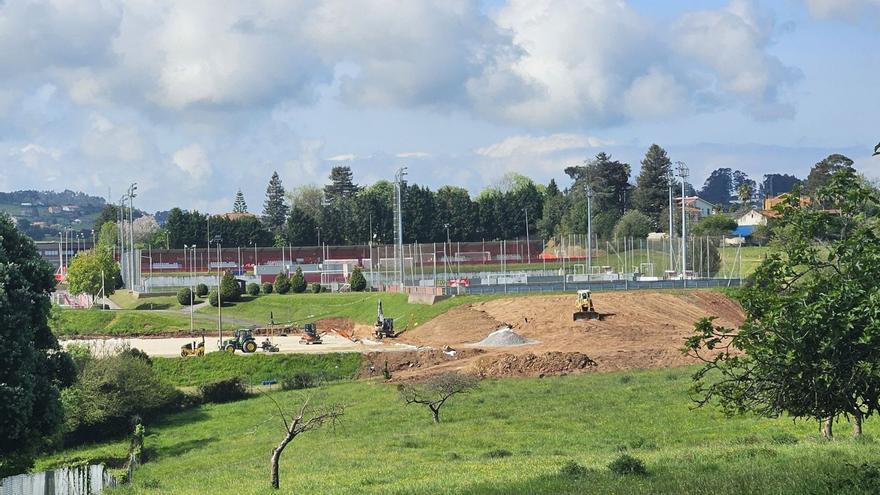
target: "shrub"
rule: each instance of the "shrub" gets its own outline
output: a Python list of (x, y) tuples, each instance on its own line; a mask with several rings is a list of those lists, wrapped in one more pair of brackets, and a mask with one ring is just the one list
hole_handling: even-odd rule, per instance
[(218, 297), (217, 290), (215, 289), (211, 289), (210, 293), (208, 295), (208, 300), (210, 305), (216, 307), (218, 306)]
[(647, 470), (643, 462), (637, 458), (631, 456), (627, 454), (623, 454), (608, 465), (609, 470), (618, 475), (632, 475), (643, 476), (647, 475)]
[(247, 293), (252, 296), (256, 296), (260, 294), (260, 285), (252, 282), (247, 285)]
[(220, 293), (223, 301), (232, 301), (232, 302), (240, 300), (241, 292), (239, 285), (232, 273), (227, 271), (224, 274), (221, 279), (220, 286)]
[(561, 467), (559, 471), (559, 476), (566, 478), (578, 479), (583, 478), (589, 473), (588, 469), (572, 460), (568, 462)]
[(274, 289), (276, 293), (281, 294), (286, 294), (290, 291), (291, 287), (290, 278), (285, 272), (280, 272), (276, 277), (274, 285)]
[(319, 377), (313, 373), (305, 371), (302, 371), (286, 377), (282, 380), (282, 390), (297, 390), (316, 387), (319, 383)]
[(128, 347), (126, 343), (126, 346), (119, 353), (120, 355), (142, 360), (150, 366), (152, 366), (152, 360), (147, 353), (143, 351), (133, 347)]
[(315, 282), (311, 284), (311, 291), (316, 294), (321, 293), (324, 289), (320, 283)]
[(261, 292), (264, 294), (269, 294), (273, 293), (273, 291), (274, 287), (272, 283), (266, 282), (261, 284)]
[(504, 449), (497, 449), (486, 452), (483, 457), (490, 458), (504, 458), (509, 457), (514, 454), (508, 450)]
[(352, 291), (357, 292), (361, 292), (367, 289), (367, 282), (364, 276), (360, 267), (355, 267), (352, 272), (349, 278), (349, 283)]
[(199, 283), (196, 287), (196, 295), (199, 297), (205, 297), (209, 292), (207, 285), (203, 283)]
[(177, 293), (177, 299), (178, 303), (184, 306), (189, 306), (193, 301), (194, 295), (190, 288), (186, 287), (187, 288), (181, 288)]
[(295, 273), (290, 279), (290, 283), (291, 289), (294, 293), (302, 293), (306, 291), (307, 285), (301, 267), (297, 266)]
[(89, 361), (79, 375), (79, 381), (72, 387), (62, 390), (62, 400), (65, 419), (66, 442), (70, 444), (85, 441), (98, 441), (128, 431), (130, 418), (137, 415), (147, 420), (182, 403), (183, 394), (172, 386), (162, 381), (147, 361), (131, 352)]
[(248, 397), (245, 381), (241, 378), (233, 378), (217, 381), (199, 386), (199, 392), (204, 403), (222, 403), (231, 402), (244, 399)]

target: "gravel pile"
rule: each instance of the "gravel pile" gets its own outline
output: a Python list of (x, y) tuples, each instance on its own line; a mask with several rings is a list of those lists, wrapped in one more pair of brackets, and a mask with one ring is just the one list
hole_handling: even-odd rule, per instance
[(491, 333), (484, 339), (476, 344), (476, 346), (487, 347), (497, 347), (522, 345), (534, 343), (534, 342), (516, 333), (509, 327), (503, 327)]

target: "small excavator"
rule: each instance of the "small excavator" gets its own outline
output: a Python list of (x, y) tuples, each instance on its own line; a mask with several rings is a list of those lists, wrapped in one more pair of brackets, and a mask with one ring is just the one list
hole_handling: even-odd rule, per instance
[(591, 296), (591, 291), (588, 289), (577, 290), (577, 300), (576, 304), (577, 310), (573, 314), (573, 321), (594, 320), (602, 320), (603, 316), (595, 308)]
[(322, 339), (320, 334), (318, 334), (315, 323), (305, 323), (303, 327), (303, 335), (298, 343), (307, 345), (318, 344), (322, 344)]
[(381, 340), (385, 337), (394, 338), (398, 335), (394, 332), (394, 320), (391, 318), (386, 318), (383, 313), (381, 300), (378, 301), (377, 316), (377, 320), (374, 329), (374, 335), (377, 340)]

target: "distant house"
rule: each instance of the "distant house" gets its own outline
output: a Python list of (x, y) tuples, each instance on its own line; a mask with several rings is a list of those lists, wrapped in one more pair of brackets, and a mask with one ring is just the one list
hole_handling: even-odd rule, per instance
[[(765, 198), (763, 204), (763, 210), (771, 210), (777, 205), (785, 201), (789, 197), (789, 193), (784, 193), (779, 195), (772, 197)], [(800, 196), (799, 201), (801, 207), (806, 206), (812, 203), (811, 197), (807, 196)]]
[(74, 212), (79, 210), (79, 206), (77, 205), (66, 205), (62, 206), (62, 211), (65, 212)]
[[(698, 220), (713, 214), (713, 212), (717, 210), (717, 205), (709, 202), (697, 196), (687, 196), (684, 198), (685, 204), (685, 208), (689, 215)], [(677, 197), (675, 201), (678, 207), (681, 208), (681, 197)]]
[(770, 217), (767, 212), (759, 210), (753, 209), (736, 218), (737, 226), (766, 226)]
[(215, 215), (216, 217), (220, 217), (224, 218), (228, 220), (238, 220), (244, 218), (252, 217), (256, 217), (257, 215), (247, 212), (229, 212), (231, 213), (226, 213)]

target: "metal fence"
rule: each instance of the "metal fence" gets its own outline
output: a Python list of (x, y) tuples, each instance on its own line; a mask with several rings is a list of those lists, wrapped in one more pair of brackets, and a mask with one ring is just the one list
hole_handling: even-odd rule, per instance
[(0, 481), (0, 495), (94, 495), (102, 493), (105, 488), (117, 486), (117, 482), (107, 471), (104, 465), (98, 464), (63, 468), (31, 474), (24, 474), (5, 478)]
[(585, 289), (596, 291), (655, 289), (678, 289), (739, 287), (742, 279), (736, 278), (711, 278), (707, 279), (645, 281), (621, 280), (613, 281), (575, 282), (565, 281), (537, 283), (489, 285), (473, 285), (465, 289), (466, 294), (480, 294), (519, 293), (536, 293), (570, 291)]

